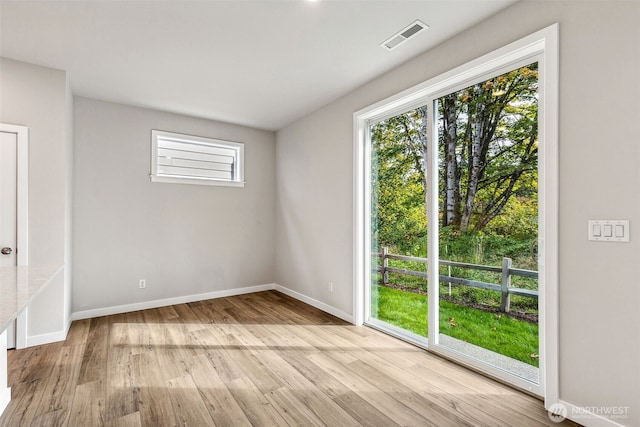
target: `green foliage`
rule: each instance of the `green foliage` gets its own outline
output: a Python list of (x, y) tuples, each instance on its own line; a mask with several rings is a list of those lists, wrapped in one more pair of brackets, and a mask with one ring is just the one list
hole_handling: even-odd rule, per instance
[[(454, 226), (462, 231), (481, 231), (495, 218), (502, 213), (513, 197), (532, 200), (537, 198), (537, 152), (538, 104), (537, 99), (538, 81), (537, 62), (442, 97), (438, 101), (438, 153), (440, 208), (443, 226)], [(408, 238), (425, 235), (413, 227), (420, 224), (412, 202), (424, 204), (424, 188), (420, 191), (416, 187), (425, 186), (425, 162), (427, 150), (427, 105), (376, 123), (370, 127), (372, 147), (372, 184), (373, 204), (372, 209), (380, 226), (379, 237), (381, 245), (405, 247), (391, 238), (397, 236), (387, 234), (394, 218), (400, 229), (412, 231)], [(535, 207), (535, 203), (525, 201), (526, 207)], [(390, 210), (393, 204), (401, 210)], [(511, 211), (518, 207), (512, 204)]]
[(419, 116), (416, 109), (402, 115), (379, 123), (372, 127), (372, 158), (371, 162), (372, 196), (372, 229), (375, 233), (374, 240), (381, 246), (393, 246), (406, 253), (416, 250), (426, 235), (425, 195), (424, 176), (421, 165), (423, 161), (419, 138), (419, 129), (415, 128)]
[[(440, 98), (437, 103), (438, 159), (438, 180), (440, 223), (439, 240), (440, 259), (486, 265), (501, 265), (503, 256), (512, 258), (514, 268), (537, 270), (536, 247), (538, 228), (537, 148), (538, 108), (538, 71), (535, 63), (462, 89)], [(386, 246), (394, 253), (426, 257), (427, 226), (425, 207), (425, 161), (427, 150), (427, 107), (424, 106), (374, 124), (370, 127), (372, 148), (372, 252), (381, 252), (381, 247)], [(451, 285), (451, 296), (466, 302), (499, 306), (498, 292)], [(500, 283), (500, 277), (494, 273), (456, 268), (441, 267), (440, 274), (491, 283)], [(398, 285), (426, 290), (426, 280), (391, 274), (390, 281)], [(537, 302), (529, 298), (512, 297), (512, 309), (527, 312), (537, 312)], [(513, 278), (513, 286), (537, 289), (536, 280)], [(390, 265), (422, 272), (425, 265), (392, 261)], [(441, 292), (449, 292), (449, 285), (441, 283)]]

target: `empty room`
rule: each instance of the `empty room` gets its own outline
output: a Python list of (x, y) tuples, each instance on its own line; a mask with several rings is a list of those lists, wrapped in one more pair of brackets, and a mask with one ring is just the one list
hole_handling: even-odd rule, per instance
[(393, 0), (0, 1), (0, 344), (0, 426), (556, 426), (640, 426), (640, 196), (640, 142), (634, 127), (640, 118), (640, 2), (617, 0)]

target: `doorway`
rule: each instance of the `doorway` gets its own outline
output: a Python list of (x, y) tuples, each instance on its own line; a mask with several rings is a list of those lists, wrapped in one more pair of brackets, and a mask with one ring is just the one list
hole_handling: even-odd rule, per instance
[[(27, 208), (28, 202), (28, 128), (14, 125), (0, 124), (0, 267), (12, 267), (28, 265), (28, 212)], [(7, 329), (7, 348), (23, 348), (26, 344), (27, 322), (27, 314), (26, 309)]]
[(557, 46), (557, 28), (553, 26), (363, 110), (355, 113), (356, 194), (355, 279), (355, 324), (367, 324), (553, 401), (557, 395), (557, 198), (557, 65), (554, 53)]
[[(0, 132), (0, 267), (13, 267), (17, 266), (17, 256), (16, 252), (17, 242), (17, 148), (18, 142), (16, 133)], [(15, 322), (12, 323), (7, 330), (7, 348), (15, 348)]]
[[(539, 385), (539, 294), (537, 249), (538, 239), (538, 175), (538, 61), (522, 66), (511, 65), (477, 81), (428, 100), (424, 105), (371, 123), (368, 129), (370, 149), (370, 223), (372, 267), (369, 304), (369, 324), (428, 346), (428, 325), (438, 332), (432, 341), (445, 351), (477, 360)], [(436, 233), (437, 247), (428, 248), (428, 211), (437, 224), (429, 230)], [(430, 289), (427, 270), (431, 268), (438, 270), (437, 283)], [(428, 308), (429, 298), (436, 299), (438, 310), (432, 313)], [(429, 114), (432, 110), (434, 130), (429, 132)], [(434, 265), (428, 253), (440, 254)], [(437, 194), (431, 204), (427, 194)], [(429, 169), (438, 177), (430, 179)]]

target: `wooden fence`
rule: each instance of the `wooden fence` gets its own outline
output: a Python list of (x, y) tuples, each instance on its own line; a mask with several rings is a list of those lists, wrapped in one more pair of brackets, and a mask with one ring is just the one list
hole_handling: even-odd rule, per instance
[[(536, 271), (512, 268), (512, 259), (504, 257), (501, 267), (480, 265), (441, 260), (439, 262), (439, 266), (445, 266), (476, 270), (493, 272), (501, 274), (501, 284), (481, 282), (447, 275), (439, 275), (439, 281), (445, 283), (456, 284), (501, 292), (501, 311), (506, 312), (510, 312), (510, 295), (517, 295), (537, 299), (539, 295), (537, 290), (518, 288), (511, 287), (511, 276), (517, 276), (538, 279), (538, 272)], [(422, 272), (392, 267), (389, 266), (390, 259), (427, 264), (427, 258), (390, 254), (385, 246), (382, 253), (372, 255), (383, 259), (381, 265), (375, 269), (382, 274), (383, 284), (388, 284), (388, 274), (393, 273), (424, 278), (428, 278), (427, 272)]]

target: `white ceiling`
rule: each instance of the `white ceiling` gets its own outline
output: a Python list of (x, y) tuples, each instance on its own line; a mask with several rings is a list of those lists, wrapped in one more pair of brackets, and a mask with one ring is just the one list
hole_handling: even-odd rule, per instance
[[(82, 1), (29, 1), (0, 3), (0, 56), (67, 71), (74, 94), (88, 97), (262, 128), (276, 130), (313, 111), (515, 2), (511, 0), (417, 0), (357, 1), (335, 0), (243, 1), (106, 1), (86, 0)], [(431, 26), (392, 51), (384, 50), (379, 44), (417, 19)]]

